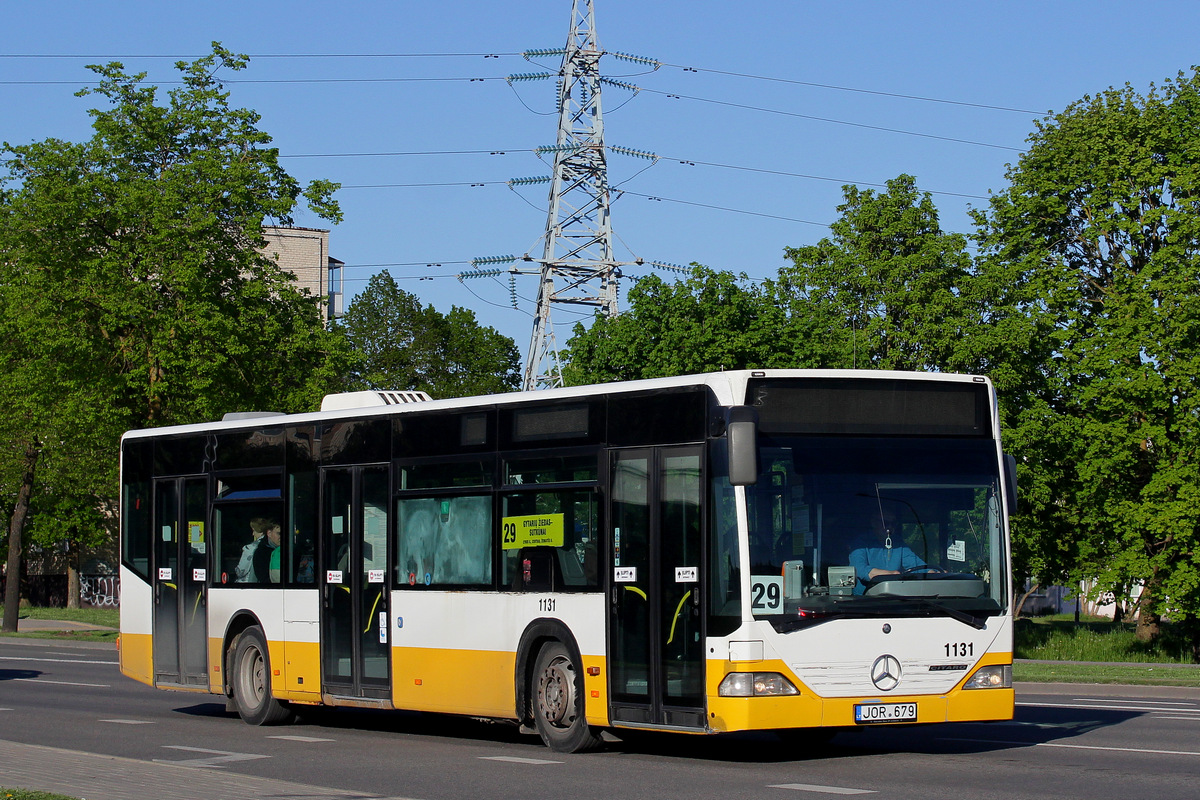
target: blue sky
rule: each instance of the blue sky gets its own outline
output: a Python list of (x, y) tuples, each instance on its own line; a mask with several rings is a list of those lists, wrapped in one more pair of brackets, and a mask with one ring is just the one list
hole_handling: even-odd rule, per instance
[[(611, 207), (618, 258), (704, 264), (766, 279), (783, 264), (783, 248), (813, 243), (828, 234), (845, 182), (870, 188), (906, 172), (935, 197), (946, 230), (969, 232), (968, 210), (1005, 185), (1006, 164), (1014, 163), (1039, 114), (1059, 110), (1085, 95), (1128, 83), (1141, 92), (1199, 61), (1200, 4), (1193, 2), (799, 2), (730, 3), (707, 0), (594, 0), (601, 47), (656, 59), (665, 65), (653, 72), (611, 57), (602, 60), (604, 74), (641, 86), (640, 94), (604, 88), (606, 142), (659, 154), (657, 163), (611, 154), (609, 181), (624, 192)], [(513, 310), (506, 279), (456, 281), (472, 257), (541, 251), (546, 185), (514, 191), (504, 184), (511, 178), (549, 174), (532, 149), (555, 141), (552, 81), (506, 84), (504, 76), (559, 66), (554, 58), (532, 64), (513, 53), (564, 46), (570, 20), (571, 0), (500, 2), (200, 2), (55, 2), (6, 4), (4, 45), (0, 46), (0, 138), (16, 145), (48, 137), (87, 139), (93, 99), (72, 96), (91, 76), (84, 64), (116, 58), (163, 86), (176, 78), (172, 60), (203, 55), (213, 40), (253, 57), (248, 70), (231, 76), (232, 104), (257, 110), (294, 176), (338, 180), (345, 219), (331, 234), (331, 254), (347, 263), (348, 292), (356, 292), (381, 268), (438, 310), (464, 305), (525, 348), (532, 325), (534, 278), (520, 278)], [(578, 317), (556, 309), (554, 319), (561, 344)], [(428, 155), (350, 156), (364, 153), (432, 153)], [(328, 226), (302, 213), (299, 225)]]

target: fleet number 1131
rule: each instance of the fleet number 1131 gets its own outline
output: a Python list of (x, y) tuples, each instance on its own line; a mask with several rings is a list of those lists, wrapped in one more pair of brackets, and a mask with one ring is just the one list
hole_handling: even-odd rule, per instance
[(959, 642), (957, 643), (947, 643), (944, 645), (946, 657), (973, 657), (973, 643), (965, 642)]

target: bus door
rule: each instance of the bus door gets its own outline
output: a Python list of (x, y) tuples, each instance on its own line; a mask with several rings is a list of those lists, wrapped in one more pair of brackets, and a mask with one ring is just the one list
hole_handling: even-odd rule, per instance
[(183, 685), (207, 685), (207, 642), (206, 587), (208, 562), (206, 519), (207, 482), (202, 478), (155, 480), (154, 489), (155, 516), (154, 557), (153, 659), (156, 684)]
[(612, 451), (609, 532), (612, 572), (609, 579), (609, 672), (612, 721), (619, 724), (691, 728), (705, 727), (705, 704), (702, 597), (702, 450), (698, 445)]
[(322, 550), (323, 554), (321, 643), (323, 688), (332, 694), (346, 697), (389, 698), (389, 616), (387, 582), (389, 475), (387, 466), (324, 468)]

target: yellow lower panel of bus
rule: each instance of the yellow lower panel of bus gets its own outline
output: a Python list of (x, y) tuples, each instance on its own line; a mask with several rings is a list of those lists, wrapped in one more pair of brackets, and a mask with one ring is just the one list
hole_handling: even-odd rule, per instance
[[(856, 726), (854, 706), (864, 701), (863, 697), (841, 698), (821, 698), (799, 682), (781, 660), (756, 662), (751, 665), (715, 660), (708, 662), (709, 726), (716, 731), (756, 730), (818, 726), (851, 727)], [(945, 695), (899, 695), (886, 697), (886, 702), (911, 702), (917, 704), (917, 723), (1000, 720), (1012, 719), (1014, 695), (1013, 689), (964, 690), (956, 688)], [(752, 670), (757, 672), (778, 672), (788, 677), (800, 691), (799, 695), (779, 697), (757, 697), (743, 698), (718, 696), (720, 682), (728, 672)], [(985, 659), (980, 663), (1007, 663), (997, 659)], [(872, 701), (879, 699), (878, 695), (872, 695)]]
[(319, 702), (321, 695), (321, 672), (319, 644), (314, 642), (283, 642), (269, 646), (273, 669), (277, 674), (272, 676), (272, 692), (278, 699), (305, 702)]
[(145, 634), (121, 633), (119, 640), (119, 659), (121, 672), (126, 676), (149, 685), (154, 685), (153, 676), (153, 641), (151, 635)]
[(514, 689), (515, 653), (507, 652), (398, 647), (392, 649), (393, 703), (397, 708), (496, 717), (512, 717), (515, 712)]
[(820, 726), (822, 722), (823, 700), (800, 686), (800, 695), (778, 697), (718, 697), (720, 683), (729, 672), (779, 672), (796, 681), (782, 661), (763, 661), (750, 664), (729, 662), (722, 660), (709, 660), (707, 664), (708, 686), (708, 724), (711, 729), (722, 732)]

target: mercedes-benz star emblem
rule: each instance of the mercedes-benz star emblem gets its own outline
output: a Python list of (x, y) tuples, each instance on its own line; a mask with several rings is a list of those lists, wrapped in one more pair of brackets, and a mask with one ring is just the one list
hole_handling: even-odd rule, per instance
[(899, 684), (902, 672), (899, 660), (891, 655), (883, 655), (875, 660), (871, 669), (871, 679), (875, 686), (882, 691), (891, 691)]

